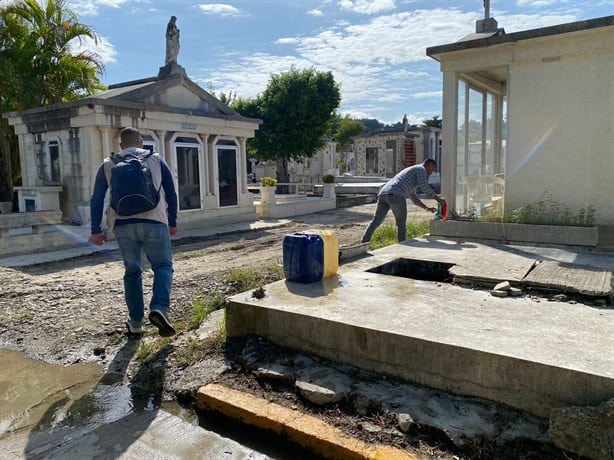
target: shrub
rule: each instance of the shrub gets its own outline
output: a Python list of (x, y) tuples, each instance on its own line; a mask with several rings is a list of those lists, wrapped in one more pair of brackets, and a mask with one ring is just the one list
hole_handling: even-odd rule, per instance
[(515, 223), (552, 225), (569, 226), (593, 226), (596, 210), (591, 204), (584, 208), (580, 209), (575, 216), (568, 207), (563, 205), (552, 197), (552, 194), (546, 191), (542, 195), (538, 201), (517, 208), (512, 212), (511, 221)]
[(331, 174), (326, 174), (322, 176), (322, 182), (325, 183), (334, 183), (335, 179), (335, 177)]
[(260, 179), (260, 184), (263, 186), (274, 186), (278, 183), (277, 179), (271, 177), (265, 176)]

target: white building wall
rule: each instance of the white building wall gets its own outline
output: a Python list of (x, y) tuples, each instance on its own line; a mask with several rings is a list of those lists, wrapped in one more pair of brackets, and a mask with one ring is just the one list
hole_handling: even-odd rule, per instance
[(581, 38), (576, 34), (531, 41), (517, 45), (509, 71), (508, 92), (508, 140), (505, 172), (506, 186), (505, 206), (508, 211), (538, 200), (545, 191), (551, 193), (554, 200), (570, 208), (573, 214), (590, 204), (596, 208), (596, 223), (614, 225), (614, 207), (612, 203), (611, 183), (614, 176), (614, 88), (611, 77), (614, 73), (614, 34), (611, 28), (609, 33), (586, 31)]

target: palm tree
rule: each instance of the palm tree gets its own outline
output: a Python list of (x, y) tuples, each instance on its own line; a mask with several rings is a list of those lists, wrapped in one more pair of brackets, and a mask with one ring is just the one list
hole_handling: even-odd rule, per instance
[[(74, 100), (93, 93), (104, 88), (99, 79), (104, 70), (100, 57), (92, 52), (85, 51), (75, 52), (73, 46), (77, 42), (81, 43), (87, 36), (97, 43), (97, 34), (88, 26), (78, 22), (78, 17), (67, 5), (66, 0), (48, 0), (43, 4), (36, 0), (23, 0), (0, 8), (0, 118), (3, 112), (26, 109)], [(0, 152), (5, 177), (0, 178), (0, 193), (8, 191), (12, 196), (13, 175), (14, 171), (12, 157), (16, 154), (11, 152), (12, 135), (5, 119), (0, 119)]]

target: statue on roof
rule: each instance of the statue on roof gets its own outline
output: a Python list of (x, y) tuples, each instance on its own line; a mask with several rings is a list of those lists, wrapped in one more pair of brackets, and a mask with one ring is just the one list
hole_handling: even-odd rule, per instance
[(173, 64), (177, 64), (177, 57), (179, 52), (180, 46), (179, 40), (180, 32), (176, 25), (176, 16), (171, 16), (170, 20), (167, 26), (166, 35), (166, 52), (165, 63), (166, 65)]

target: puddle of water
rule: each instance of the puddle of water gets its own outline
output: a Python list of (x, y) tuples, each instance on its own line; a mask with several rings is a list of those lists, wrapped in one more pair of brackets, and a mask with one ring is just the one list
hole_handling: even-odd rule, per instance
[(78, 400), (91, 392), (102, 375), (99, 365), (95, 363), (83, 363), (70, 365), (65, 367), (46, 363), (27, 358), (22, 353), (0, 349), (0, 362), (2, 362), (2, 370), (0, 377), (0, 436), (10, 431), (14, 431), (39, 424), (43, 416), (50, 407), (57, 407), (61, 401), (69, 404)]
[[(189, 424), (203, 428), (252, 449), (253, 458), (265, 458), (281, 460), (314, 460), (318, 457), (305, 450), (281, 441), (275, 436), (220, 417), (203, 416), (174, 402), (165, 402), (157, 407), (158, 395), (144, 393), (143, 389), (133, 388), (124, 382), (125, 359), (121, 359), (108, 366), (116, 373), (104, 375), (98, 363), (85, 363), (63, 366), (45, 363), (28, 358), (22, 353), (0, 349), (0, 361), (2, 365), (0, 378), (0, 457), (31, 459), (57, 455), (62, 458), (69, 454), (77, 456), (94, 453), (125, 452), (153, 423), (159, 409), (176, 416)], [(133, 356), (134, 346), (126, 345), (122, 352), (124, 358)], [(182, 447), (181, 439), (165, 439), (165, 443), (178, 443), (176, 448)]]

